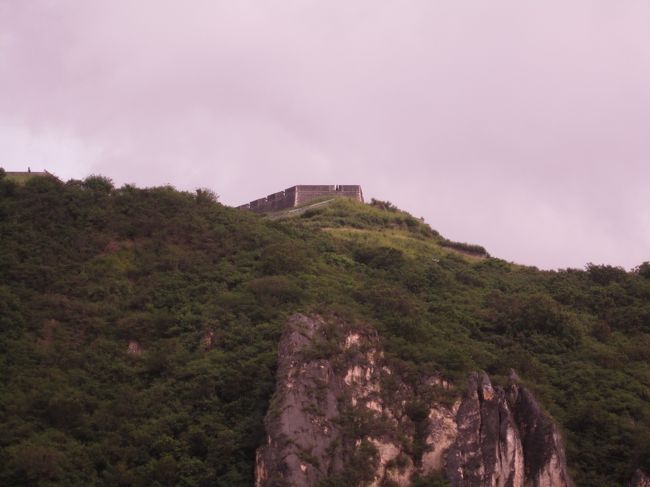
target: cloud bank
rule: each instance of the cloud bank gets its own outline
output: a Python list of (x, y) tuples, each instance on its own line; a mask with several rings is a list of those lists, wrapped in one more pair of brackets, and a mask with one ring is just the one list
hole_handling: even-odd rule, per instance
[(8, 169), (45, 168), (65, 179), (101, 173), (121, 183), (148, 185), (171, 184), (184, 189), (212, 187), (226, 204), (235, 205), (296, 184), (363, 184), (365, 195), (386, 199), (421, 217), (449, 238), (483, 244), (495, 256), (544, 268), (581, 267), (589, 261), (632, 267), (650, 258), (650, 89), (650, 3), (642, 0), (498, 1), (459, 0), (398, 2), (383, 0), (317, 2), (309, 0), (226, 1), (118, 0), (92, 3), (80, 0), (0, 0), (0, 164)]

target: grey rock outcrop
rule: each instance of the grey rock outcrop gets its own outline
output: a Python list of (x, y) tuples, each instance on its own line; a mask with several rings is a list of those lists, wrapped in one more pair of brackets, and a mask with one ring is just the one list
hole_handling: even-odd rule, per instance
[(445, 475), (453, 487), (573, 487), (566, 468), (561, 438), (556, 426), (530, 393), (515, 380), (506, 388), (494, 387), (485, 373), (472, 373), (465, 395), (454, 399), (447, 383), (437, 376), (421, 377), (418, 384), (408, 383), (385, 361), (376, 332), (369, 328), (357, 327), (316, 316), (297, 315), (291, 318), (280, 342), (276, 390), (265, 421), (266, 443), (258, 449), (256, 463), (256, 487), (311, 487), (327, 479), (344, 480), (346, 484), (373, 487), (387, 485), (408, 487), (417, 478), (430, 475)]
[(382, 383), (392, 372), (382, 365), (383, 355), (377, 346), (378, 338), (374, 332), (367, 330), (343, 330), (339, 328), (335, 337), (327, 337), (332, 328), (321, 317), (297, 315), (292, 317), (280, 342), (279, 351), (277, 388), (265, 421), (267, 441), (257, 452), (256, 465), (256, 483), (258, 487), (281, 486), (304, 487), (314, 485), (327, 477), (352, 475), (365, 485), (377, 486), (389, 480), (398, 485), (407, 486), (415, 469), (413, 462), (399, 438), (413, 428), (403, 411), (402, 402), (396, 397), (409, 395), (400, 385), (391, 393), (395, 399), (394, 407), (388, 407)]
[(530, 392), (513, 381), (506, 389), (493, 387), (486, 373), (477, 373), (470, 377), (468, 389), (457, 414), (458, 436), (447, 455), (447, 475), (452, 485), (467, 487), (569, 487), (573, 485), (567, 471), (564, 450), (560, 434), (552, 420), (542, 409)]
[(457, 439), (450, 449), (447, 456), (447, 474), (453, 486), (466, 486), (522, 487), (524, 483), (524, 457), (520, 435), (502, 389), (494, 389), (488, 377), (484, 372), (471, 377), (466, 395), (460, 406), (456, 418), (458, 429)]
[(642, 470), (638, 469), (635, 473), (630, 483), (630, 487), (650, 487), (650, 478)]
[(338, 414), (338, 397), (341, 393), (341, 384), (335, 380), (332, 366), (326, 359), (306, 360), (302, 354), (314, 340), (324, 323), (320, 319), (297, 316), (292, 318), (287, 331), (280, 342), (278, 368), (278, 386), (266, 418), (267, 444), (257, 451), (256, 466), (256, 486), (308, 486), (314, 484), (329, 472), (340, 469), (342, 460), (330, 450), (334, 439), (339, 436), (338, 427), (334, 421)]
[(567, 471), (565, 453), (562, 438), (556, 425), (530, 392), (516, 382), (512, 382), (507, 389), (507, 398), (520, 434), (524, 453), (524, 472), (526, 481), (525, 485), (535, 487), (572, 487), (573, 483)]

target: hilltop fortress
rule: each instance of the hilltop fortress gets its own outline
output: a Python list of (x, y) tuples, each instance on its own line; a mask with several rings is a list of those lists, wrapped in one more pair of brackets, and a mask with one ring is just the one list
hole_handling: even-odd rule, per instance
[(238, 208), (261, 213), (286, 209), (296, 207), (318, 198), (327, 197), (345, 197), (364, 202), (362, 190), (360, 185), (297, 185), (267, 196), (237, 207)]

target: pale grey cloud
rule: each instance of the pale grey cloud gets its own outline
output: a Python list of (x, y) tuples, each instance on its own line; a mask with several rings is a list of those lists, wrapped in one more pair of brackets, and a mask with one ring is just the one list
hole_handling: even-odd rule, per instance
[(650, 3), (641, 0), (499, 1), (458, 0), (397, 2), (385, 0), (333, 1), (162, 1), (0, 0), (0, 165), (46, 168), (66, 178), (101, 172), (117, 181), (149, 185), (171, 183), (181, 188), (212, 187), (227, 204), (237, 204), (297, 183), (361, 183), (366, 195), (389, 200), (425, 219), (447, 237), (484, 244), (496, 256), (546, 268), (584, 265), (588, 260), (632, 267), (650, 258), (650, 23)]

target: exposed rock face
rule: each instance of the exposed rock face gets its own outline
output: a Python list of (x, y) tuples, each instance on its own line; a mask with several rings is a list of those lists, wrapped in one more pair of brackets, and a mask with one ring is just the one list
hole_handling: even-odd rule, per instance
[(458, 435), (447, 456), (447, 474), (453, 486), (528, 487), (569, 487), (573, 485), (567, 472), (563, 444), (556, 426), (528, 391), (514, 382), (507, 388), (493, 387), (486, 373), (477, 373), (470, 378), (468, 390), (457, 414)]
[(338, 398), (342, 391), (342, 382), (336, 379), (330, 362), (322, 359), (306, 360), (302, 354), (314, 340), (324, 323), (320, 319), (297, 316), (292, 319), (280, 343), (278, 367), (278, 383), (275, 395), (266, 419), (267, 444), (258, 451), (256, 462), (256, 486), (306, 486), (313, 485), (332, 471), (341, 469), (342, 459), (331, 451), (333, 440), (339, 436), (338, 426), (334, 421), (338, 414)]
[(630, 487), (650, 487), (650, 479), (642, 470), (637, 470), (634, 475), (630, 483)]
[(524, 483), (524, 456), (520, 436), (502, 390), (493, 388), (486, 373), (475, 374), (470, 378), (468, 390), (456, 416), (458, 435), (447, 456), (447, 473), (452, 485), (464, 486), (522, 487)]
[(564, 448), (561, 436), (557, 427), (548, 414), (544, 412), (539, 404), (530, 392), (513, 381), (507, 389), (506, 393), (508, 401), (513, 412), (515, 421), (520, 433), (524, 454), (524, 471), (527, 485), (538, 487), (571, 487), (573, 484), (567, 472)]
[(425, 441), (425, 446), (420, 463), (422, 473), (426, 475), (437, 472), (444, 471), (447, 452), (449, 448), (454, 442), (458, 433), (458, 426), (456, 420), (456, 415), (460, 401), (458, 401), (450, 408), (439, 405), (431, 405), (427, 419), (426, 428), (427, 433)]
[[(315, 485), (319, 481), (335, 475), (354, 475), (367, 485), (377, 487), (389, 479), (396, 485), (408, 486), (414, 469), (413, 461), (404, 451), (402, 443), (397, 440), (401, 418), (404, 414), (400, 407), (386, 408), (382, 380), (392, 372), (381, 366), (382, 355), (377, 346), (377, 337), (373, 332), (361, 330), (350, 331), (333, 341), (327, 334), (327, 325), (321, 318), (298, 315), (291, 319), (279, 346), (278, 385), (266, 420), (267, 444), (258, 450), (256, 465), (256, 486), (286, 486), (298, 487)], [(322, 347), (334, 347), (326, 358)], [(355, 461), (367, 468), (361, 469), (350, 467)]]
[(142, 354), (142, 348), (139, 342), (135, 340), (130, 340), (127, 347), (127, 352), (128, 354), (138, 356)]
[(257, 452), (256, 487), (296, 486), (301, 487), (316, 485), (327, 479), (345, 480), (346, 485), (371, 486), (408, 486), (420, 476), (445, 473), (452, 486), (475, 487), (572, 487), (567, 475), (561, 438), (554, 424), (528, 391), (514, 382), (505, 389), (493, 386), (485, 373), (472, 374), (466, 394), (453, 402), (449, 401), (449, 385), (437, 377), (423, 377), (419, 384), (407, 384), (384, 360), (376, 333), (369, 329), (357, 329), (343, 323), (326, 322), (322, 317), (296, 315), (290, 321), (280, 343), (277, 388), (265, 422), (268, 441)]
[(215, 342), (215, 336), (214, 332), (210, 330), (210, 331), (205, 332), (201, 337), (200, 342), (200, 346), (201, 350), (208, 350), (212, 348), (214, 346)]

